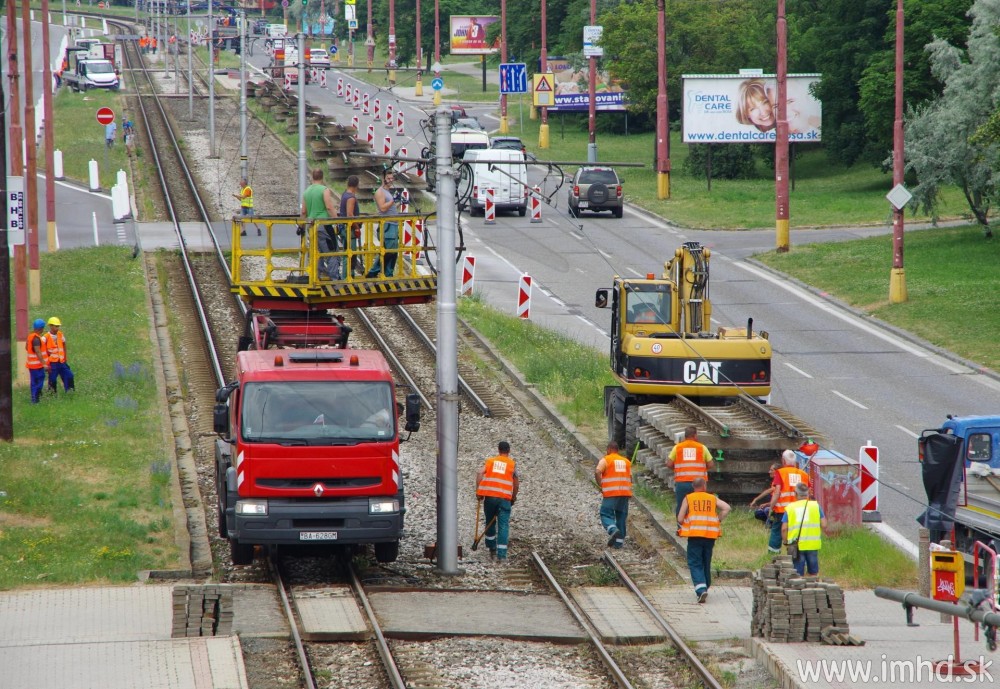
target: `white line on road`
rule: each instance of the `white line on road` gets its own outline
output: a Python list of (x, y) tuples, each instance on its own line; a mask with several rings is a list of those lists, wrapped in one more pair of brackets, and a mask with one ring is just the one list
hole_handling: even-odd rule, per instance
[(894, 426), (899, 429), (908, 435), (915, 439), (920, 437), (920, 435), (914, 432), (909, 429), (897, 424)]
[(887, 524), (883, 522), (872, 524), (872, 527), (877, 531), (887, 540), (898, 547), (906, 553), (913, 559), (917, 559), (919, 551), (917, 545), (913, 543), (896, 530)]
[(786, 362), (783, 362), (784, 365), (794, 371), (807, 378), (812, 379), (813, 376), (800, 369), (793, 365)]
[(846, 401), (862, 409), (867, 410), (868, 407), (835, 390), (830, 390), (834, 394), (840, 397)]

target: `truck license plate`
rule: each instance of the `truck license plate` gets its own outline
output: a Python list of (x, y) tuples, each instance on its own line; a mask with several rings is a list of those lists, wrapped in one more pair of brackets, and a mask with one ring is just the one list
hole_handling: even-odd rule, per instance
[(300, 541), (314, 541), (333, 540), (337, 540), (338, 535), (337, 532), (300, 532)]

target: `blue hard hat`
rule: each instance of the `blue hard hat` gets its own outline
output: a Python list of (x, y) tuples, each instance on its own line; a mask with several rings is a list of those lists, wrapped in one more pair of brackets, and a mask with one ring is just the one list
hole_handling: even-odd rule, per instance
[(43, 328), (45, 327), (45, 322), (43, 319), (39, 318), (40, 319), (35, 319), (33, 323), (33, 327), (34, 329)]

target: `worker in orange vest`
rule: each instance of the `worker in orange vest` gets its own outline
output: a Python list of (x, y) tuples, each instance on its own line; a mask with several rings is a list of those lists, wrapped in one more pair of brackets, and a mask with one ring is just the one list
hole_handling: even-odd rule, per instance
[(705, 478), (699, 477), (692, 482), (693, 491), (686, 496), (678, 516), (681, 524), (680, 536), (688, 538), (687, 553), (688, 566), (698, 603), (705, 603), (711, 583), (711, 564), (715, 541), (721, 536), (721, 523), (732, 509), (730, 505), (716, 496), (706, 492), (707, 482)]
[(61, 379), (66, 392), (75, 390), (74, 375), (68, 364), (66, 340), (61, 328), (61, 320), (57, 317), (51, 317), (48, 322), (49, 330), (43, 337), (43, 347), (48, 358), (50, 369), (48, 379), (49, 388), (54, 395), (57, 391), (57, 379)]
[(772, 484), (775, 488), (770, 501), (770, 532), (768, 546), (768, 551), (773, 554), (780, 553), (782, 543), (781, 526), (787, 506), (796, 500), (796, 486), (801, 483), (810, 486), (809, 474), (797, 467), (797, 458), (795, 452), (791, 450), (785, 450), (782, 454), (782, 467), (777, 471)]
[(666, 466), (674, 471), (675, 509), (675, 515), (678, 515), (678, 524), (680, 524), (679, 511), (685, 497), (693, 490), (692, 486), (695, 479), (701, 477), (707, 481), (708, 476), (707, 472), (714, 462), (711, 453), (706, 446), (699, 442), (697, 438), (697, 428), (693, 426), (687, 426), (684, 432), (685, 439), (672, 448), (666, 461)]
[(484, 516), (487, 522), (485, 539), (491, 558), (495, 556), (498, 561), (505, 562), (508, 554), (509, 524), (511, 509), (516, 500), (519, 489), (519, 477), (516, 470), (516, 462), (509, 456), (510, 448), (509, 442), (501, 441), (498, 445), (498, 455), (487, 459), (477, 473), (476, 482), (478, 499), (483, 502)]
[(49, 365), (42, 338), (45, 325), (45, 321), (39, 318), (33, 321), (33, 332), (28, 335), (26, 342), (26, 349), (27, 353), (26, 366), (29, 370), (31, 398), (33, 404), (39, 403), (41, 394), (44, 387), (46, 374), (49, 369)]
[(622, 549), (626, 533), (626, 526), (629, 504), (629, 499), (632, 495), (631, 461), (619, 453), (619, 448), (616, 442), (612, 441), (607, 444), (607, 454), (598, 463), (594, 471), (595, 478), (601, 487), (603, 496), (599, 513), (602, 525), (608, 534), (607, 546)]

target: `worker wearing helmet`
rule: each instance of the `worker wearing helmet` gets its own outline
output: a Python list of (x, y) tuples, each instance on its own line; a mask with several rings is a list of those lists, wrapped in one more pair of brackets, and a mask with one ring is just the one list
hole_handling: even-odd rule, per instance
[(75, 389), (74, 376), (68, 364), (66, 342), (65, 337), (61, 330), (61, 320), (56, 317), (51, 317), (48, 322), (49, 330), (43, 338), (43, 347), (48, 357), (49, 367), (48, 385), (54, 395), (57, 391), (57, 379), (61, 379), (66, 392)]
[(26, 347), (27, 354), (26, 365), (29, 370), (30, 378), (31, 402), (36, 405), (39, 401), (44, 385), (46, 372), (50, 369), (43, 341), (43, 332), (45, 325), (45, 321), (39, 318), (34, 320), (32, 326), (34, 331), (27, 336)]

